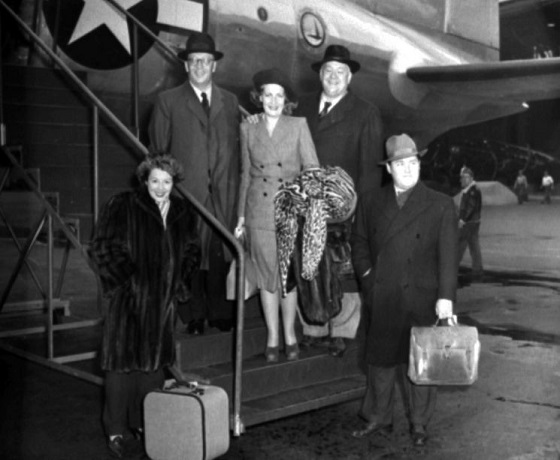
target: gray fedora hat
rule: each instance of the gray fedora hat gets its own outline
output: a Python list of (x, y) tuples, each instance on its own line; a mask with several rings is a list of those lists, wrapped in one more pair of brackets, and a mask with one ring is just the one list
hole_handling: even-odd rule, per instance
[(415, 143), (411, 137), (405, 134), (389, 136), (385, 144), (387, 156), (387, 159), (378, 163), (381, 165), (387, 164), (391, 162), (414, 156), (422, 157), (427, 150), (418, 151)]

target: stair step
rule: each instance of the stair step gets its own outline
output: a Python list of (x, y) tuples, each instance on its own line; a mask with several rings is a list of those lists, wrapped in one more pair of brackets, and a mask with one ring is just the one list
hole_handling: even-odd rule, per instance
[(242, 421), (246, 427), (255, 425), (336, 404), (361, 398), (365, 392), (366, 380), (365, 375), (353, 375), (320, 383), (280, 392), (274, 395), (243, 402), (241, 406)]
[[(44, 67), (24, 66), (20, 65), (4, 64), (2, 67), (4, 85), (9, 86), (24, 86), (28, 88), (38, 87), (54, 89), (57, 88), (68, 88), (73, 84), (64, 73), (63, 71)], [(87, 72), (74, 71), (76, 75), (85, 83), (87, 79)]]
[[(12, 144), (60, 144), (87, 145), (91, 142), (92, 136), (92, 129), (89, 124), (69, 123), (26, 123), (7, 120), (6, 127), (8, 142)], [(117, 145), (125, 141), (123, 137), (117, 134), (115, 130), (100, 124), (99, 129), (99, 142), (103, 145), (110, 144)], [(139, 153), (135, 157), (140, 158)]]
[(37, 106), (68, 107), (78, 108), (81, 107), (89, 107), (88, 99), (77, 90), (70, 87), (66, 88), (43, 88), (19, 86), (9, 86), (5, 85), (5, 104), (10, 107), (19, 106), (33, 107)]
[(85, 105), (77, 106), (58, 106), (43, 104), (28, 105), (11, 103), (4, 106), (4, 109), (10, 113), (10, 123), (48, 123), (55, 119), (58, 123), (69, 124), (91, 124), (92, 120), (92, 109)]
[[(274, 395), (280, 392), (298, 388), (313, 384), (318, 384), (345, 376), (358, 375), (362, 373), (358, 364), (358, 346), (353, 343), (342, 358), (335, 358), (329, 355), (327, 350), (313, 349), (301, 351), (299, 361), (287, 361), (284, 356), (280, 355), (280, 361), (276, 363), (267, 363), (262, 354), (243, 359), (243, 400), (251, 400)], [(234, 377), (232, 363), (224, 363), (205, 367), (182, 369), (185, 374), (200, 376), (205, 380), (225, 389), (231, 399), (233, 397)]]

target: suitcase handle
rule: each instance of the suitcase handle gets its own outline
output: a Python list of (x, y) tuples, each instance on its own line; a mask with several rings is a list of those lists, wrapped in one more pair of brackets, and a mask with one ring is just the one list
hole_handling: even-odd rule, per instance
[[(456, 315), (452, 315), (452, 316), (445, 318), (438, 318), (436, 321), (434, 326), (439, 327), (453, 326), (457, 326), (458, 324)], [(443, 323), (445, 322), (446, 324)]]

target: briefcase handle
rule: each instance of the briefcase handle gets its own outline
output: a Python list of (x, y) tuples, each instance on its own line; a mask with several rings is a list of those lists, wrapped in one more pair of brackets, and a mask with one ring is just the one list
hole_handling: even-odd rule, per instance
[(452, 315), (452, 316), (445, 318), (438, 318), (434, 326), (457, 326), (458, 324), (456, 315)]

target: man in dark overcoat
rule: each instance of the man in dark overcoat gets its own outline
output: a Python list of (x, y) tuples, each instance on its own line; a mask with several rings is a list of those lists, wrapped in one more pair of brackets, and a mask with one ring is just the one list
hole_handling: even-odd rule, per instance
[[(353, 75), (360, 70), (360, 64), (351, 58), (350, 52), (346, 47), (339, 45), (329, 45), (325, 51), (322, 61), (312, 64), (312, 69), (319, 74), (323, 91), (301, 96), (295, 115), (306, 117), (313, 139), (319, 161), (322, 166), (337, 166), (342, 168), (352, 177), (358, 194), (367, 190), (379, 190), (381, 183), (381, 171), (377, 164), (383, 159), (383, 143), (382, 122), (379, 110), (373, 105), (357, 96), (349, 88)], [(317, 345), (323, 341), (318, 338), (331, 336), (330, 347), (332, 356), (342, 356), (346, 348), (345, 339), (354, 339), (360, 320), (361, 303), (355, 278), (351, 276), (342, 282), (342, 289), (345, 293), (342, 299), (342, 311), (325, 326), (310, 325), (302, 318), (304, 337), (302, 345)], [(329, 227), (329, 231), (349, 234), (350, 222)]]
[[(149, 129), (150, 143), (153, 150), (169, 152), (182, 163), (185, 173), (185, 186), (228, 230), (233, 231), (237, 215), (236, 211), (240, 172), (239, 133), (240, 116), (238, 100), (235, 95), (216, 85), (212, 80), (217, 67), (217, 61), (223, 57), (223, 53), (217, 51), (212, 37), (204, 33), (193, 33), (187, 41), (186, 49), (177, 54), (183, 60), (188, 77), (187, 81), (182, 85), (159, 94), (153, 112)], [(208, 318), (209, 324), (223, 330), (231, 330), (235, 308), (232, 302), (226, 300), (225, 288), (227, 272), (231, 254), (216, 231), (201, 218), (202, 263), (198, 279), (193, 285), (194, 298), (189, 304), (189, 308), (182, 307), (179, 312), (183, 321), (188, 323), (187, 330), (191, 333), (202, 333), (204, 329), (204, 318)]]
[[(369, 312), (365, 357), (368, 368), (367, 390), (360, 414), (369, 421), (365, 428), (354, 432), (356, 438), (379, 432), (392, 431), (394, 396), (397, 379), (405, 374), (408, 359), (411, 326), (433, 326), (437, 319), (450, 317), (456, 293), (457, 277), (457, 218), (454, 204), (451, 198), (428, 188), (420, 180), (420, 161), (415, 143), (408, 135), (390, 136), (386, 143), (387, 160), (383, 162), (394, 181), (380, 191), (367, 192), (360, 197), (352, 234), (352, 256), (356, 273), (360, 280), (364, 300)], [(426, 428), (435, 408), (436, 387), (415, 385), (404, 376), (405, 387), (409, 396), (411, 432), (414, 444), (421, 447), (427, 441)]]

